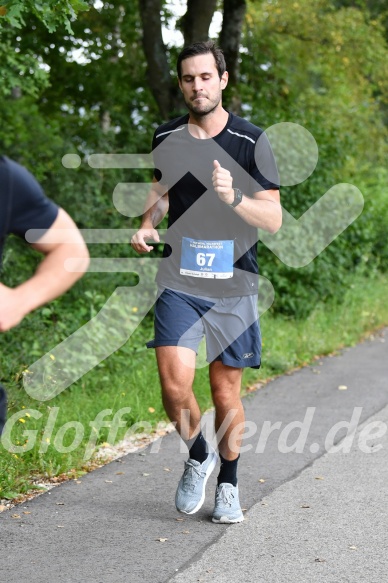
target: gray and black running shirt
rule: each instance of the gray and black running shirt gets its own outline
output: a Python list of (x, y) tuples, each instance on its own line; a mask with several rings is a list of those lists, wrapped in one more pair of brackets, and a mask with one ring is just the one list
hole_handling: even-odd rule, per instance
[[(257, 250), (258, 230), (241, 219), (233, 209), (220, 200), (212, 185), (213, 161), (217, 160), (222, 167), (229, 170), (233, 178), (233, 188), (238, 188), (248, 197), (261, 190), (278, 189), (276, 165), (269, 143), (262, 129), (230, 112), (227, 124), (217, 136), (207, 139), (195, 139), (188, 130), (188, 114), (160, 126), (155, 132), (152, 145), (155, 169), (155, 178), (168, 189), (169, 199), (168, 226), (162, 260), (156, 279), (161, 286), (182, 291), (194, 295), (217, 297), (249, 295), (258, 292), (258, 273)], [(206, 265), (212, 262), (212, 245), (222, 254), (224, 240), (233, 248), (232, 275), (215, 278), (210, 274), (212, 267)], [(198, 257), (196, 266), (182, 271), (183, 246), (187, 244), (187, 239), (195, 242)]]

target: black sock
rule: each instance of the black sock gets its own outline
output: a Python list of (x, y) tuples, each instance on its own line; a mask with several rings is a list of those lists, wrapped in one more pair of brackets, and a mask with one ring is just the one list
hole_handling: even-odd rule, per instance
[(240, 455), (234, 460), (225, 460), (220, 454), (221, 465), (219, 474), (217, 479), (217, 483), (218, 487), (221, 483), (230, 483), (234, 486), (237, 486), (237, 468), (238, 462)]
[(189, 452), (189, 458), (197, 461), (202, 464), (206, 460), (208, 456), (208, 452), (207, 443), (201, 431), (200, 431), (198, 435), (196, 436), (195, 440), (190, 447)]

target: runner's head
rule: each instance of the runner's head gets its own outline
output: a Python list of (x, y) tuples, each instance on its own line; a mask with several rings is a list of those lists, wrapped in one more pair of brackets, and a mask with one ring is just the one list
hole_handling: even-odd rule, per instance
[(182, 92), (185, 103), (190, 112), (190, 119), (203, 119), (208, 115), (218, 111), (222, 108), (222, 92), (226, 87), (228, 80), (228, 74), (225, 68), (225, 61), (221, 50), (217, 48), (213, 42), (209, 41), (208, 42), (196, 43), (185, 48), (178, 57), (178, 76), (179, 86)]
[(219, 77), (221, 79), (226, 70), (226, 65), (224, 55), (221, 49), (215, 45), (214, 41), (205, 41), (201, 42), (197, 42), (187, 46), (181, 52), (178, 57), (177, 64), (177, 72), (179, 80), (181, 81), (182, 75), (182, 61), (188, 58), (200, 55), (208, 54), (212, 54), (214, 58)]

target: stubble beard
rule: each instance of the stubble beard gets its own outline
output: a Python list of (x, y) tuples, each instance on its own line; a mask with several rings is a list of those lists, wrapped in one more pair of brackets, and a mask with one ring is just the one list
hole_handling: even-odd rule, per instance
[(216, 99), (212, 100), (207, 99), (208, 102), (205, 107), (200, 105), (196, 106), (193, 100), (189, 99), (185, 100), (186, 105), (190, 112), (192, 117), (199, 120), (213, 113), (213, 112), (218, 106), (221, 100), (221, 93)]

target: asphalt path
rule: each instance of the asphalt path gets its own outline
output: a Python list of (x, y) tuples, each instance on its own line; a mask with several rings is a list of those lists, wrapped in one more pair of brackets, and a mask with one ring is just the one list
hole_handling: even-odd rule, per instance
[(388, 406), (367, 420), (355, 434), (355, 443), (366, 445), (363, 432), (376, 433), (376, 438), (366, 440), (373, 453), (356, 447), (325, 454), (293, 480), (282, 485), (255, 505), (247, 512), (245, 522), (227, 530), (218, 542), (210, 546), (199, 559), (185, 569), (170, 581), (176, 583), (228, 583), (232, 582), (257, 583), (309, 583), (322, 582), (329, 583), (350, 582), (381, 583), (387, 580), (388, 520), (388, 490), (387, 486), (388, 448)]
[[(335, 356), (322, 358), (310, 366), (278, 378), (243, 399), (249, 428), (239, 466), (240, 499), (246, 511), (246, 522), (235, 525), (214, 525), (211, 520), (217, 472), (209, 479), (205, 504), (194, 516), (181, 515), (174, 509), (174, 496), (186, 456), (176, 433), (169, 434), (142, 451), (129, 454), (75, 481), (67, 482), (32, 500), (0, 514), (0, 582), (63, 583), (78, 581), (85, 583), (162, 583), (184, 581), (292, 583), (313, 582), (385, 582), (388, 568), (387, 514), (388, 448), (386, 427), (388, 423), (387, 358), (387, 330)], [(205, 420), (205, 429), (210, 439), (212, 417), (210, 413)]]

